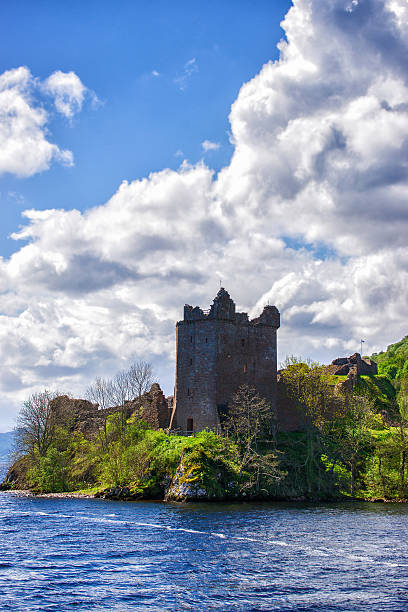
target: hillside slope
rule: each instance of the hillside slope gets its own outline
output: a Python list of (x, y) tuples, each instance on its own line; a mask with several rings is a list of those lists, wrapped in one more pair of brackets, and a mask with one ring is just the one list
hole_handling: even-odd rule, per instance
[(375, 353), (370, 358), (378, 364), (379, 374), (385, 375), (399, 386), (399, 384), (404, 377), (408, 375), (408, 336), (405, 336), (402, 340), (388, 346), (386, 351)]

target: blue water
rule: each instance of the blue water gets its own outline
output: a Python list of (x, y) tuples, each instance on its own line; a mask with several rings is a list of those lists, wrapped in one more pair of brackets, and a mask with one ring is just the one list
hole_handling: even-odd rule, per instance
[(250, 504), (207, 504), (185, 505), (146, 502), (124, 503), (100, 500), (42, 499), (16, 497), (9, 493), (0, 493), (0, 610), (63, 611), (67, 610), (106, 611), (144, 610), (149, 611), (176, 610), (211, 611), (304, 611), (321, 610), (408, 611), (408, 506), (401, 504), (338, 504), (328, 505)]

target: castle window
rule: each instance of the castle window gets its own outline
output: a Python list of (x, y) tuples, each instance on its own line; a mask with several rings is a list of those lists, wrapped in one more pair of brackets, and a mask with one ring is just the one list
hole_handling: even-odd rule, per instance
[(243, 339), (241, 339), (241, 345), (244, 346), (245, 344), (245, 340)]
[(190, 336), (190, 341), (192, 344), (193, 340), (193, 336)]
[(193, 428), (193, 419), (191, 418), (187, 418), (187, 432), (189, 433), (193, 433), (194, 429)]
[(190, 365), (194, 364), (193, 363), (193, 359), (191, 357), (190, 359)]
[(190, 396), (190, 390), (188, 387), (187, 391), (187, 395)]
[(243, 373), (246, 374), (247, 372), (247, 364), (245, 363), (243, 367)]
[(208, 338), (205, 338), (205, 342), (208, 343)]

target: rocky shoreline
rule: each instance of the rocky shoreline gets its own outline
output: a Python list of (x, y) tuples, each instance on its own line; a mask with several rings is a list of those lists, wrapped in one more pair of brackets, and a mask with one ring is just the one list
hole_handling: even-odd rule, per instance
[(115, 487), (115, 488), (103, 490), (94, 494), (79, 492), (60, 492), (38, 493), (25, 489), (17, 490), (19, 489), (3, 491), (18, 497), (26, 497), (52, 499), (103, 499), (109, 501), (119, 501), (172, 502), (187, 503), (191, 502), (232, 503), (245, 503), (258, 501), (265, 503), (310, 503), (314, 504), (325, 503), (339, 503), (343, 502), (356, 503), (360, 502), (369, 503), (396, 503), (401, 504), (408, 503), (408, 499), (395, 499), (375, 498), (371, 499), (357, 498), (329, 499), (308, 499), (304, 497), (294, 498), (265, 499), (259, 500), (255, 499), (235, 498), (213, 499), (202, 496), (198, 498), (188, 499), (168, 499), (167, 497), (163, 499), (151, 498), (153, 499), (144, 498), (140, 496), (132, 495), (127, 487)]
[(12, 489), (4, 491), (5, 492), (14, 495), (17, 497), (23, 497), (46, 498), (57, 498), (90, 499), (94, 499), (95, 495), (77, 492), (63, 492), (59, 493), (55, 492), (45, 493), (36, 493), (32, 491), (24, 489), (19, 490), (17, 489), (13, 490)]

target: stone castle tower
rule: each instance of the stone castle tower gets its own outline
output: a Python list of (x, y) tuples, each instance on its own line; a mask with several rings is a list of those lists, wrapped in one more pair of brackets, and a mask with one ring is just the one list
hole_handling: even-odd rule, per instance
[(238, 387), (245, 384), (255, 387), (260, 395), (269, 401), (274, 409), (276, 407), (277, 363), (277, 330), (280, 325), (280, 314), (275, 306), (265, 306), (261, 316), (249, 321), (247, 313), (236, 313), (235, 304), (225, 289), (221, 288), (214, 300), (209, 312), (189, 305), (184, 306), (184, 320), (177, 322), (177, 359), (174, 402), (170, 428), (193, 432), (207, 428), (216, 429), (220, 424), (220, 417), (227, 409)]

